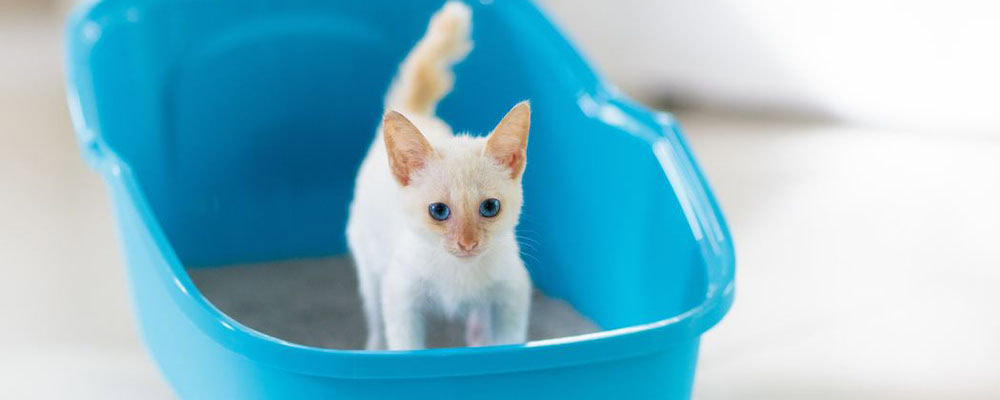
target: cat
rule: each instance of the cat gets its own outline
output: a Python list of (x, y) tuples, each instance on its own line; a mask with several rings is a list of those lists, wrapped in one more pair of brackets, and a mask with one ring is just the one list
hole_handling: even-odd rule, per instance
[(525, 342), (530, 303), (531, 281), (521, 257), (514, 231), (519, 219), (523, 198), (521, 180), (526, 164), (526, 150), (530, 120), (530, 105), (526, 100), (514, 106), (486, 138), (452, 133), (450, 126), (435, 115), (436, 104), (454, 87), (453, 65), (461, 61), (471, 50), (471, 9), (458, 1), (449, 1), (432, 16), (426, 33), (403, 61), (385, 99), (386, 113), (357, 175), (354, 197), (350, 207), (347, 231), (348, 244), (355, 262), (368, 332), (365, 349), (413, 350), (425, 348), (426, 315), (433, 312), (449, 319), (466, 319), (465, 340), (470, 347)]

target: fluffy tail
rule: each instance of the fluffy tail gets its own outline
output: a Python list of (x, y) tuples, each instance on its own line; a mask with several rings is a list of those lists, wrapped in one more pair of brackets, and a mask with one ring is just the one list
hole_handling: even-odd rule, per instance
[(465, 58), (473, 46), (470, 38), (471, 22), (471, 9), (466, 5), (457, 1), (450, 1), (432, 16), (427, 31), (402, 63), (386, 97), (385, 104), (388, 109), (427, 115), (433, 115), (438, 102), (452, 90), (454, 77), (451, 67)]

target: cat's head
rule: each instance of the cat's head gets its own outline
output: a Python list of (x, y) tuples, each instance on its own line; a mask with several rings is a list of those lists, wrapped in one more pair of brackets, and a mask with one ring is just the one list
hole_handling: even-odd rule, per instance
[(457, 257), (472, 258), (488, 250), (496, 236), (511, 234), (518, 221), (523, 201), (521, 179), (526, 161), (526, 150), (530, 120), (530, 106), (526, 101), (514, 106), (485, 139), (460, 135), (431, 144), (416, 127), (400, 113), (392, 111), (386, 113), (383, 122), (384, 136), (391, 172), (402, 187), (404, 211), (411, 225), (428, 238), (439, 242), (443, 249)]

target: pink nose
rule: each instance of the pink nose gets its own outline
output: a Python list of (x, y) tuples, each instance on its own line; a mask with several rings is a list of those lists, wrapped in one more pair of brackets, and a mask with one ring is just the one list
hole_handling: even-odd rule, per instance
[(478, 245), (478, 241), (458, 241), (457, 243), (459, 248), (463, 251), (468, 252), (474, 250)]

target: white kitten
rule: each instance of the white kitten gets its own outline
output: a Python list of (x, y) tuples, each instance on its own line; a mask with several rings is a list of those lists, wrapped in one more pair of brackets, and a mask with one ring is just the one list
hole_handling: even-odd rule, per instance
[(425, 313), (434, 312), (449, 318), (466, 318), (466, 342), (472, 346), (523, 342), (526, 336), (531, 284), (520, 255), (514, 232), (522, 206), (521, 178), (525, 163), (530, 111), (527, 101), (516, 105), (486, 139), (452, 134), (450, 127), (435, 116), (436, 103), (450, 91), (454, 80), (450, 66), (464, 58), (472, 46), (469, 38), (471, 12), (465, 4), (449, 2), (431, 18), (428, 31), (405, 59), (386, 99), (387, 112), (359, 172), (347, 228), (348, 242), (355, 260), (368, 328), (367, 349), (419, 349), (425, 347)]

